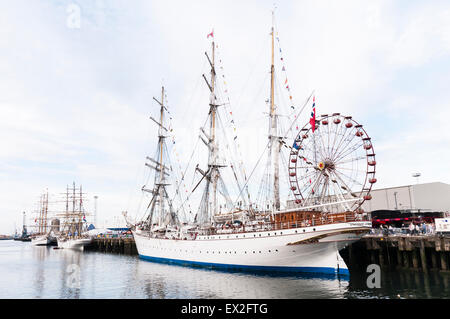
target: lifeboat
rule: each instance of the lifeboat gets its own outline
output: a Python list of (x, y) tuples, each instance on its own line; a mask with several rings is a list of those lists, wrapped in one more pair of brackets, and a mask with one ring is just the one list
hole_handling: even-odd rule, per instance
[(308, 137), (307, 133), (306, 135), (305, 133), (302, 137), (303, 139), (307, 139)]
[(297, 189), (296, 186), (292, 186), (291, 189), (293, 191), (295, 191)]
[(363, 136), (363, 132), (359, 131), (357, 131), (355, 135), (359, 137)]
[(375, 178), (373, 178), (369, 180), (369, 183), (373, 184), (377, 182), (377, 179)]
[(350, 122), (348, 122), (345, 124), (346, 128), (350, 128), (354, 125)]
[(340, 124), (341, 122), (342, 121), (338, 118), (336, 118), (333, 122), (336, 124)]
[(371, 161), (367, 163), (369, 164), (367, 165), (371, 166), (375, 166), (376, 165), (376, 161)]
[(291, 159), (292, 164), (293, 163), (296, 163), (298, 161), (296, 160), (298, 159), (295, 158)]
[(297, 204), (300, 204), (301, 202), (301, 200), (295, 200), (296, 205)]
[(324, 125), (328, 125), (328, 121), (327, 120), (323, 120), (322, 123)]
[(365, 146), (364, 144), (364, 149), (368, 150), (372, 148), (372, 145), (370, 144), (366, 144)]
[(292, 177), (295, 177), (297, 175), (295, 174), (297, 173), (294, 172), (290, 173), (291, 178)]
[(371, 200), (372, 198), (372, 196), (371, 195), (367, 195), (363, 197), (365, 201), (366, 200)]

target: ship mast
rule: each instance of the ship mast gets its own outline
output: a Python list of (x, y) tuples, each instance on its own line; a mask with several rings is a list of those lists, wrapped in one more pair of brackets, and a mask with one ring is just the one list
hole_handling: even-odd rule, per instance
[(156, 159), (148, 157), (146, 159), (152, 162), (152, 164), (146, 163), (145, 165), (155, 170), (156, 171), (154, 187), (153, 190), (145, 189), (143, 186), (142, 190), (153, 194), (152, 200), (151, 200), (147, 208), (151, 207), (148, 219), (149, 227), (151, 228), (156, 204), (159, 204), (158, 215), (158, 225), (161, 226), (166, 222), (165, 207), (165, 201), (168, 202), (170, 217), (173, 223), (177, 223), (178, 221), (167, 193), (166, 186), (168, 186), (165, 176), (169, 176), (168, 172), (170, 169), (164, 165), (164, 140), (168, 136), (164, 135), (164, 131), (169, 131), (164, 126), (164, 110), (168, 110), (164, 104), (165, 102), (165, 89), (162, 85), (161, 94), (161, 101), (159, 101), (155, 98), (153, 98), (160, 106), (160, 117), (158, 121), (151, 117), (150, 117), (158, 126), (158, 154)]
[(212, 192), (212, 212), (211, 217), (217, 214), (217, 182), (219, 177), (219, 173), (217, 165), (218, 144), (216, 141), (216, 116), (217, 106), (215, 102), (215, 80), (216, 75), (215, 70), (215, 43), (213, 39), (212, 44), (212, 50), (211, 73), (211, 81), (210, 104), (210, 110), (211, 114), (210, 123), (211, 149), (211, 156), (210, 167), (212, 168), (211, 172)]
[(159, 149), (160, 154), (159, 163), (159, 186), (160, 184), (159, 191), (159, 198), (160, 202), (159, 209), (160, 207), (159, 221), (159, 225), (163, 224), (162, 223), (163, 214), (164, 210), (164, 187), (160, 187), (163, 185), (164, 179), (163, 155), (163, 145), (165, 136), (163, 136), (162, 127), (163, 127), (164, 105), (164, 86), (162, 86), (161, 93), (160, 117), (159, 134)]
[(279, 161), (280, 145), (279, 138), (277, 135), (277, 128), (278, 116), (275, 111), (274, 91), (275, 83), (274, 49), (274, 11), (272, 11), (272, 18), (271, 41), (271, 49), (272, 53), (271, 58), (271, 80), (270, 103), (270, 116), (269, 120), (270, 126), (270, 152), (269, 156), (271, 156), (273, 160), (273, 193), (273, 197), (275, 209), (278, 210), (280, 209), (279, 177)]

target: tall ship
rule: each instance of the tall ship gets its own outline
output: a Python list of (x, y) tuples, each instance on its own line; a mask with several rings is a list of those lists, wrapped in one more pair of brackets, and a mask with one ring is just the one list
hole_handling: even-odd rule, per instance
[(35, 219), (36, 227), (37, 228), (36, 232), (32, 234), (31, 241), (32, 245), (37, 246), (44, 246), (52, 244), (52, 239), (49, 231), (50, 229), (48, 226), (48, 190), (46, 193), (42, 194), (40, 198), (38, 215)]
[(86, 224), (86, 216), (88, 215), (84, 207), (82, 186), (77, 188), (74, 182), (72, 189), (67, 186), (65, 196), (65, 212), (59, 214), (59, 216), (62, 220), (60, 227), (60, 231), (56, 237), (57, 241), (57, 247), (62, 248), (80, 250), (84, 250), (84, 247), (92, 243), (92, 238), (86, 234), (87, 229)]
[[(327, 273), (336, 274), (348, 274), (348, 267), (338, 252), (358, 239), (371, 229), (371, 223), (360, 207), (364, 201), (371, 199), (370, 191), (375, 179), (375, 155), (370, 138), (361, 125), (348, 116), (337, 113), (315, 116), (315, 97), (312, 93), (300, 107), (294, 107), (291, 98), (289, 110), (293, 112), (295, 120), (283, 131), (280, 124), (281, 103), (275, 101), (276, 78), (275, 67), (275, 38), (279, 42), (272, 24), (271, 35), (270, 95), (267, 101), (269, 123), (267, 144), (258, 161), (267, 156), (261, 183), (252, 180), (256, 167), (248, 177), (240, 160), (234, 161), (229, 140), (235, 141), (236, 137), (226, 139), (226, 133), (221, 135), (220, 128), (224, 128), (223, 121), (231, 112), (226, 112), (227, 103), (221, 100), (222, 92), (218, 86), (216, 51), (213, 32), (207, 36), (212, 38), (210, 54), (205, 53), (210, 67), (210, 78), (203, 76), (209, 90), (209, 103), (208, 116), (205, 126), (201, 128), (200, 139), (207, 148), (207, 168), (201, 169), (199, 164), (194, 168), (198, 179), (190, 194), (203, 187), (200, 204), (193, 220), (180, 219), (190, 195), (178, 206), (174, 206), (174, 199), (180, 192), (180, 181), (176, 182), (174, 195), (168, 193), (170, 175), (174, 171), (168, 161), (166, 141), (169, 130), (165, 123), (167, 109), (163, 87), (160, 101), (155, 98), (160, 108), (159, 120), (151, 119), (158, 124), (159, 136), (156, 154), (153, 158), (147, 157), (147, 164), (155, 173), (153, 187), (141, 189), (151, 196), (143, 219), (131, 226), (139, 256), (145, 260), (215, 268), (266, 271)], [(312, 108), (311, 116), (303, 128), (297, 124), (300, 115), (307, 105)], [(229, 191), (231, 182), (227, 182), (223, 176), (233, 176), (236, 191)], [(280, 162), (285, 164), (285, 180), (280, 182)], [(288, 193), (286, 204), (282, 205), (281, 192)], [(257, 196), (253, 196), (251, 190), (254, 185), (259, 189)]]

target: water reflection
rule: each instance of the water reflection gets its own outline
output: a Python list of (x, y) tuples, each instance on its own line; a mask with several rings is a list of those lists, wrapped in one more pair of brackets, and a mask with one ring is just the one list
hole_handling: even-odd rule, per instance
[(211, 270), (148, 262), (133, 256), (117, 255), (94, 252), (83, 252), (32, 246), (28, 243), (8, 241), (0, 243), (0, 298), (124, 298), (243, 298), (294, 299), (305, 298), (450, 298), (449, 288), (450, 274), (436, 271), (425, 274), (419, 272), (402, 270), (389, 272), (381, 270), (381, 289), (368, 289), (366, 282), (368, 273), (353, 274), (349, 277), (319, 276), (310, 274), (294, 275), (282, 273), (272, 274)]
[(386, 270), (381, 270), (381, 287), (374, 289), (367, 288), (366, 281), (368, 274), (352, 274), (348, 290), (344, 295), (345, 298), (394, 298), (398, 299), (409, 298), (422, 298), (435, 299), (450, 298), (449, 284), (450, 274), (438, 271), (429, 271), (429, 273), (424, 273), (419, 271), (400, 269), (398, 271)]
[(144, 295), (148, 298), (265, 298), (341, 298), (348, 285), (348, 280), (333, 277), (316, 277), (312, 275), (299, 275), (295, 276), (283, 274), (272, 275), (257, 273), (221, 271), (162, 264), (139, 260), (137, 264), (135, 278), (139, 278), (143, 282), (134, 284), (142, 287)]

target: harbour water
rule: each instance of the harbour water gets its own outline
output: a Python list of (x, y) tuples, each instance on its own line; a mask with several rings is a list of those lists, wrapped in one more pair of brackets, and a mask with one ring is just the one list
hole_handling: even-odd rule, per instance
[(209, 269), (185, 267), (144, 261), (135, 256), (102, 253), (86, 251), (82, 252), (33, 246), (28, 242), (0, 241), (0, 299), (18, 298), (23, 299), (38, 298), (61, 299), (140, 299), (144, 298), (159, 299), (236, 299), (312, 299), (385, 298), (393, 299), (406, 298), (425, 298), (442, 299), (450, 298), (450, 274), (441, 272), (431, 272), (426, 275), (416, 271), (381, 272), (381, 288), (368, 289), (366, 281), (369, 274), (353, 274), (349, 277), (273, 274), (217, 271)]

